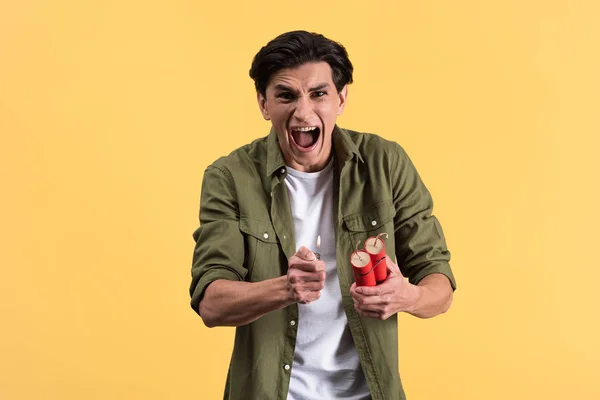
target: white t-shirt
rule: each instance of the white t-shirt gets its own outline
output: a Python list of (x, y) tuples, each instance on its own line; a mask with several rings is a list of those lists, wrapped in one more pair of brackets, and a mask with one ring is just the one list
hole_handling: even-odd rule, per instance
[(317, 236), (321, 235), (321, 246), (319, 252), (326, 265), (326, 279), (324, 288), (319, 299), (307, 305), (298, 304), (299, 312), (295, 353), (291, 373), (288, 400), (317, 400), (338, 399), (361, 400), (370, 398), (370, 394), (351, 335), (341, 300), (341, 292), (336, 267), (335, 236), (333, 214), (333, 162), (331, 162), (320, 172), (306, 173), (287, 168), (288, 174), (285, 179), (292, 212), (297, 249), (304, 245), (317, 253)]

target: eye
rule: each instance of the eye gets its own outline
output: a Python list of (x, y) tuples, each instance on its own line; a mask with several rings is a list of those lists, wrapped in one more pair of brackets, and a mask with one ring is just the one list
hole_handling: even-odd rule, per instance
[(292, 100), (294, 99), (294, 95), (292, 93), (288, 92), (282, 92), (278, 94), (275, 96), (279, 99), (285, 100), (287, 101)]
[(326, 95), (328, 93), (325, 91), (318, 91), (313, 93), (314, 97), (322, 97)]

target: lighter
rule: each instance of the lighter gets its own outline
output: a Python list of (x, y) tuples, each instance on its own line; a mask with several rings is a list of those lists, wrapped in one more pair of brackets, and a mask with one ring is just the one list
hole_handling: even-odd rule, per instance
[(320, 235), (318, 235), (317, 240), (317, 252), (314, 253), (317, 260), (320, 260), (321, 258), (321, 256), (319, 252), (320, 248), (321, 240)]

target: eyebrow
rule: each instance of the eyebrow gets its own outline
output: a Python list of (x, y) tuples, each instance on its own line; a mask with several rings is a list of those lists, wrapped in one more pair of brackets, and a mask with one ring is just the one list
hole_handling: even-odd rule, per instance
[(329, 87), (329, 83), (322, 83), (310, 89), (309, 91), (316, 91), (324, 89)]
[[(276, 84), (274, 88), (274, 89), (279, 90), (286, 91), (294, 93), (296, 93), (296, 90), (295, 90), (290, 87), (283, 84)], [(309, 89), (309, 91), (316, 91), (324, 89), (329, 87), (329, 83), (322, 83)]]

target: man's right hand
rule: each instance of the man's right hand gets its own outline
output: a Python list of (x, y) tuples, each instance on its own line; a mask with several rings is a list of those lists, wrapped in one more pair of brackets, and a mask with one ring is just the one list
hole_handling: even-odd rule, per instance
[(296, 302), (302, 304), (307, 304), (317, 300), (320, 296), (320, 292), (324, 287), (326, 275), (325, 270), (325, 263), (317, 259), (314, 253), (303, 245), (289, 260), (286, 288), (291, 299)]

